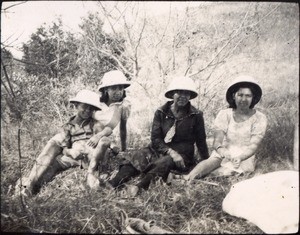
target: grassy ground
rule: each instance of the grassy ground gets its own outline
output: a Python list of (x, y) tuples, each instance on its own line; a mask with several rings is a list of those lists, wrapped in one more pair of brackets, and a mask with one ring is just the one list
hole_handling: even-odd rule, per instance
[[(231, 216), (222, 211), (222, 201), (233, 184), (256, 175), (274, 171), (293, 169), (292, 165), (294, 125), (298, 112), (293, 106), (285, 106), (275, 109), (264, 110), (269, 120), (268, 130), (257, 154), (257, 168), (255, 172), (249, 175), (226, 177), (207, 177), (190, 185), (185, 185), (175, 181), (170, 186), (159, 182), (150, 186), (149, 190), (132, 199), (124, 198), (117, 192), (104, 188), (100, 191), (95, 192), (86, 188), (85, 179), (86, 170), (78, 168), (70, 169), (60, 174), (51, 182), (44, 186), (39, 194), (31, 198), (23, 200), (19, 197), (13, 197), (15, 184), (21, 174), (27, 173), (31, 168), (35, 159), (47, 140), (47, 135), (43, 131), (35, 136), (27, 132), (22, 132), (21, 145), (21, 160), (18, 150), (17, 131), (12, 127), (1, 126), (1, 232), (31, 232), (68, 233), (125, 233), (124, 226), (124, 214), (129, 217), (139, 218), (147, 221), (154, 220), (157, 225), (174, 233), (224, 233), (247, 234), (262, 234), (261, 230), (256, 226), (243, 219)], [(140, 138), (135, 138), (130, 134), (129, 147), (139, 146), (148, 142)], [(207, 140), (210, 146), (211, 141)]]
[[(259, 228), (243, 219), (230, 216), (222, 211), (222, 201), (228, 192), (232, 184), (254, 175), (211, 178), (207, 177), (190, 185), (184, 185), (177, 181), (169, 185), (158, 182), (152, 185), (149, 190), (134, 198), (124, 198), (117, 192), (105, 188), (97, 192), (89, 190), (85, 185), (85, 171), (79, 168), (71, 169), (60, 174), (54, 180), (43, 187), (40, 193), (32, 198), (23, 200), (19, 197), (12, 198), (14, 186), (19, 174), (16, 170), (17, 161), (10, 161), (13, 159), (17, 160), (17, 152), (10, 156), (3, 156), (1, 167), (2, 180), (1, 189), (1, 230), (5, 232), (40, 232), (63, 233), (124, 233), (124, 213), (129, 217), (141, 218), (147, 221), (154, 220), (158, 226), (176, 233), (217, 233), (258, 234), (262, 232)], [(284, 169), (289, 169), (293, 166), (287, 161), (283, 162), (272, 162), (272, 159), (260, 158), (260, 163), (256, 173), (257, 174)], [(25, 156), (21, 165), (27, 168), (31, 167)], [(217, 185), (206, 184), (206, 181), (217, 184)]]

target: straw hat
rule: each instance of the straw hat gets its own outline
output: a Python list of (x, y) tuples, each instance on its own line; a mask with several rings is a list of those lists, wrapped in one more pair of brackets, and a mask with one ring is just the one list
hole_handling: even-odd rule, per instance
[(79, 91), (75, 97), (70, 99), (69, 102), (71, 103), (78, 102), (88, 104), (93, 106), (100, 110), (101, 110), (100, 100), (100, 96), (96, 93), (92, 91), (84, 89), (84, 90)]
[(183, 77), (176, 77), (173, 79), (169, 85), (165, 94), (165, 97), (172, 99), (173, 99), (172, 92), (176, 90), (183, 90), (190, 91), (191, 95), (190, 99), (193, 99), (198, 96), (198, 93), (195, 88), (196, 86), (194, 82), (190, 77), (186, 77), (182, 76)]
[(253, 105), (257, 104), (260, 100), (262, 95), (262, 90), (260, 86), (259, 86), (257, 82), (253, 77), (246, 75), (240, 75), (242, 76), (238, 76), (229, 86), (226, 93), (226, 99), (229, 104), (233, 103), (234, 102), (233, 95), (240, 87), (251, 87), (253, 91), (254, 94)]
[(125, 89), (131, 85), (129, 81), (128, 82), (125, 76), (121, 71), (116, 70), (112, 71), (105, 73), (102, 79), (101, 84), (98, 88), (98, 89), (100, 92), (103, 88), (118, 85), (123, 85)]

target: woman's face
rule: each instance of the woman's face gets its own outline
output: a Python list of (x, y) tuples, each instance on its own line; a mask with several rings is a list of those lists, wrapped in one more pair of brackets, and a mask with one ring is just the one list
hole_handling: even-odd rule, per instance
[(234, 98), (237, 108), (243, 108), (241, 109), (249, 108), (252, 102), (253, 98), (253, 94), (251, 90), (252, 89), (246, 88), (241, 88), (234, 94)]
[(186, 106), (190, 99), (191, 95), (192, 94), (188, 91), (184, 90), (175, 90), (173, 94), (173, 95), (174, 105), (175, 103), (178, 107), (182, 107)]
[(107, 91), (109, 99), (112, 102), (117, 102), (121, 100), (123, 96), (124, 92), (124, 86), (122, 85), (115, 85), (117, 86), (113, 86), (107, 87), (106, 91)]
[(77, 107), (77, 115), (83, 119), (87, 119), (91, 117), (92, 117), (93, 112), (96, 108), (93, 106), (83, 103), (78, 103), (76, 107)]

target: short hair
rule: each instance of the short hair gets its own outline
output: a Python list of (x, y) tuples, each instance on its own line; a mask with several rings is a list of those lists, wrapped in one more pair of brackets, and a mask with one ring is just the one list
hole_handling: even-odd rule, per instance
[[(234, 96), (237, 91), (241, 88), (249, 88), (251, 91), (253, 96), (252, 101), (249, 107), (250, 109), (254, 108), (255, 104), (255, 96), (256, 98), (255, 91), (255, 87), (250, 84), (246, 85), (244, 85), (235, 87), (233, 90), (232, 95)], [(234, 99), (230, 100), (229, 104), (229, 108), (231, 108), (236, 109), (237, 107)]]
[[(106, 89), (103, 89), (100, 96), (100, 102), (107, 103), (109, 98), (109, 96)], [(119, 101), (119, 102), (123, 101), (123, 100), (126, 96), (126, 92), (124, 89), (123, 94), (123, 95)]]

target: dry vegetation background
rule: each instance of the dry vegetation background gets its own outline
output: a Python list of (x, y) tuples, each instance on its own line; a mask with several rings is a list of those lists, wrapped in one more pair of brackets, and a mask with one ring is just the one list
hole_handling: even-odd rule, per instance
[[(226, 87), (233, 77), (240, 73), (252, 74), (262, 86), (263, 97), (257, 108), (267, 115), (269, 124), (265, 138), (259, 150), (256, 174), (292, 168), (294, 130), (298, 123), (299, 105), (299, 9), (297, 3), (265, 2), (203, 2), (197, 7), (173, 8), (171, 3), (166, 14), (151, 16), (147, 11), (147, 3), (137, 2), (120, 2), (110, 6), (107, 2), (98, 2), (99, 13), (92, 13), (81, 21), (81, 33), (73, 33), (64, 29), (62, 19), (54, 19), (52, 24), (40, 26), (23, 47), (24, 56), (21, 60), (15, 59), (9, 51), (9, 41), (1, 40), (1, 231), (12, 232), (91, 233), (121, 233), (124, 229), (121, 211), (132, 217), (155, 221), (158, 225), (175, 233), (262, 233), (260, 229), (244, 220), (230, 216), (221, 210), (221, 203), (232, 184), (254, 175), (225, 178), (205, 178), (216, 185), (207, 184), (200, 181), (190, 186), (174, 183), (169, 186), (158, 183), (148, 191), (134, 199), (124, 199), (117, 194), (104, 189), (100, 192), (92, 192), (85, 187), (85, 171), (78, 168), (69, 170), (59, 175), (36, 196), (25, 200), (12, 197), (17, 179), (28, 172), (45, 143), (58, 131), (60, 126), (71, 116), (72, 111), (68, 104), (68, 99), (84, 87), (96, 90), (103, 74), (112, 69), (121, 69), (131, 81), (132, 85), (126, 94), (133, 106), (128, 125), (128, 148), (137, 148), (148, 144), (152, 119), (155, 109), (166, 101), (164, 91), (173, 75), (190, 75), (196, 82), (199, 95), (192, 103), (204, 112), (208, 144), (212, 136), (211, 126), (218, 111), (226, 107), (225, 97)], [(104, 21), (112, 27), (109, 33), (103, 29)]]

